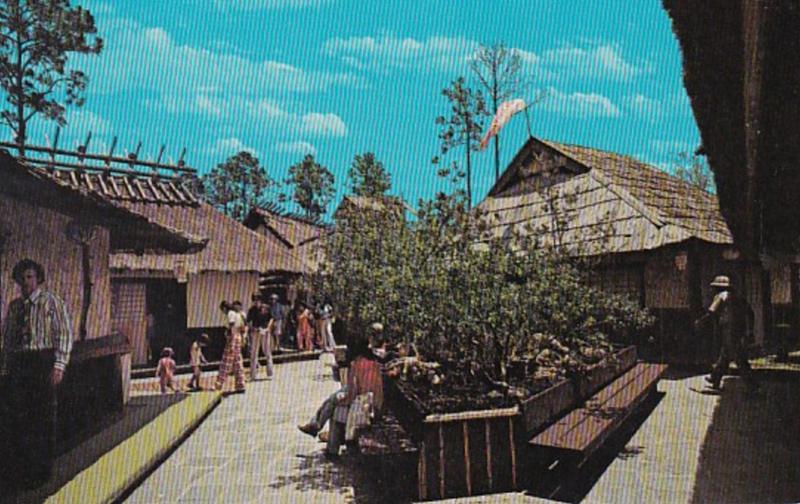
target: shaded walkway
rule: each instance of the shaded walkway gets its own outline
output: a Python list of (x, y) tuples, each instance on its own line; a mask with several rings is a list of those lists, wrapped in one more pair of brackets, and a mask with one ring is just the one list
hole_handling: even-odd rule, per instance
[(131, 503), (250, 502), (376, 502), (374, 486), (364, 477), (355, 460), (345, 458), (333, 464), (322, 456), (323, 444), (297, 431), (296, 424), (305, 422), (325, 398), (340, 386), (330, 378), (330, 369), (322, 367), (318, 361), (294, 363), (277, 367), (274, 380), (249, 383), (246, 394), (228, 396), (185, 443), (178, 448), (126, 501)]
[(621, 451), (603, 466), (603, 472), (588, 482), (590, 489), (575, 500), (588, 503), (646, 502), (663, 503), (737, 503), (796, 502), (800, 500), (800, 384), (776, 381), (762, 381), (762, 392), (752, 398), (746, 394), (744, 386), (737, 377), (725, 378), (722, 394), (702, 394), (695, 391), (704, 389), (703, 376), (674, 376), (659, 383), (659, 390), (666, 393), (635, 432), (618, 447)]
[(48, 482), (34, 490), (15, 493), (4, 489), (0, 494), (0, 503), (15, 503), (40, 502), (56, 492), (79, 473), (94, 463), (102, 456), (131, 436), (185, 396), (171, 395), (140, 397), (133, 397), (122, 412), (110, 413), (91, 426), (90, 430), (76, 434), (59, 447), (60, 454), (55, 460), (53, 474)]

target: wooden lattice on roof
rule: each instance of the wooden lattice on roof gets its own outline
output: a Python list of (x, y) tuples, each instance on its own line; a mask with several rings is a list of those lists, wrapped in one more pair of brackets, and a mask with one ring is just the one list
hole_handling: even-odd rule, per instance
[[(176, 164), (172, 164), (140, 159), (135, 155), (125, 157), (88, 153), (81, 150), (74, 151), (26, 144), (24, 156), (17, 156), (18, 160), (40, 174), (48, 176), (61, 185), (95, 193), (114, 200), (195, 205), (199, 204), (199, 198), (184, 181), (197, 175), (195, 170), (185, 165), (182, 159)], [(0, 142), (0, 148), (17, 149), (16, 143)]]

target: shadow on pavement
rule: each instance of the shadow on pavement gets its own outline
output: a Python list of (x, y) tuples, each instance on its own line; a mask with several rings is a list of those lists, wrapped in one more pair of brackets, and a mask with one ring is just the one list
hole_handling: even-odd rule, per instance
[(122, 411), (110, 413), (96, 422), (88, 429), (82, 432), (71, 434), (68, 439), (59, 445), (52, 476), (48, 481), (37, 489), (17, 492), (4, 489), (0, 494), (0, 503), (27, 503), (42, 502), (50, 495), (54, 494), (63, 486), (113, 448), (142, 428), (171, 406), (182, 400), (185, 396), (180, 394), (133, 397)]
[(300, 454), (296, 456), (299, 462), (290, 475), (281, 475), (269, 486), (274, 489), (290, 487), (297, 491), (304, 491), (325, 492), (339, 495), (354, 503), (396, 502), (382, 492), (381, 483), (371, 479), (357, 456), (350, 456), (344, 455), (334, 460), (327, 459), (321, 449), (309, 454)]
[(770, 380), (761, 382), (761, 390), (754, 395), (748, 394), (742, 379), (726, 379), (710, 426), (702, 445), (693, 494), (692, 503), (725, 502), (753, 503), (770, 502), (800, 502), (800, 406), (800, 384)]

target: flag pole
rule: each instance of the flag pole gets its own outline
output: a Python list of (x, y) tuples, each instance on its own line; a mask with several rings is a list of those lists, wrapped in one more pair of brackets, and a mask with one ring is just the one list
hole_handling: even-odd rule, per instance
[(525, 106), (524, 110), (528, 134), (529, 134), (529, 138), (533, 138), (531, 127), (530, 120), (528, 112), (528, 109), (532, 103)]

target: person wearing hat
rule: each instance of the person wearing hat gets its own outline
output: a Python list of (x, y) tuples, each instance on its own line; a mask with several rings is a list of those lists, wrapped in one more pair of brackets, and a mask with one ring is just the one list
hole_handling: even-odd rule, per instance
[(714, 320), (721, 339), (721, 346), (719, 358), (713, 366), (711, 374), (705, 379), (712, 388), (719, 389), (723, 375), (727, 373), (730, 361), (734, 360), (738, 366), (739, 372), (750, 390), (754, 389), (756, 385), (753, 380), (752, 373), (747, 356), (747, 340), (751, 339), (753, 323), (753, 312), (746, 300), (739, 295), (732, 287), (729, 276), (719, 275), (711, 282), (710, 286), (715, 289), (715, 294), (706, 314), (695, 322), (695, 326), (699, 328), (708, 320)]
[(45, 270), (41, 264), (30, 259), (23, 259), (13, 267), (12, 278), (19, 288), (21, 296), (11, 300), (3, 325), (2, 344), (0, 344), (0, 373), (4, 378), (4, 389), (0, 394), (0, 451), (10, 455), (0, 477), (0, 489), (6, 484), (13, 486), (35, 487), (47, 480), (52, 472), (55, 454), (58, 405), (58, 391), (68, 367), (73, 344), (72, 322), (63, 299), (45, 287)]

